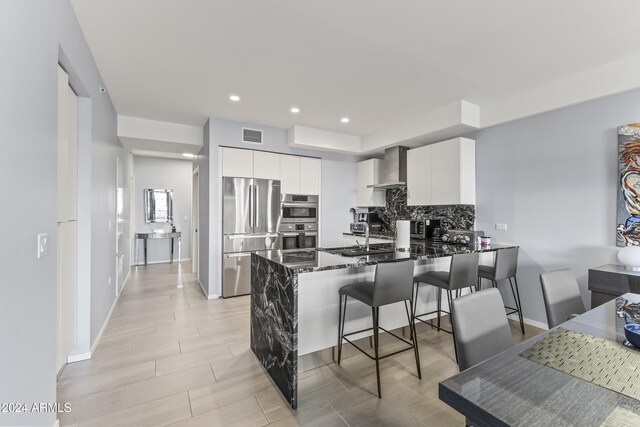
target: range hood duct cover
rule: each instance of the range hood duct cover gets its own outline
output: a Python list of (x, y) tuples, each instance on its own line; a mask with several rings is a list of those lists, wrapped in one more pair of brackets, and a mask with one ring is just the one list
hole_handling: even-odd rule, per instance
[(385, 150), (382, 182), (378, 184), (368, 185), (367, 188), (383, 189), (405, 187), (406, 185), (407, 169), (407, 155), (408, 147), (400, 146), (396, 146)]

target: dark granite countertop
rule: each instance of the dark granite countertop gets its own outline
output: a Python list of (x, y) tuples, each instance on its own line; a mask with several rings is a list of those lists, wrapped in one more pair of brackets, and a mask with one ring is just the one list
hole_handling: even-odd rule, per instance
[[(394, 234), (390, 232), (371, 232), (370, 234), (370, 238), (378, 238), (382, 239), (395, 240), (395, 234)], [(344, 232), (343, 235), (355, 236), (364, 238), (366, 236), (362, 233)]]
[(435, 242), (429, 240), (417, 241), (411, 241), (411, 250), (407, 252), (396, 251), (393, 243), (371, 244), (370, 249), (379, 252), (374, 254), (359, 256), (351, 256), (354, 250), (359, 249), (355, 246), (330, 248), (320, 248), (316, 250), (305, 250), (290, 252), (275, 250), (254, 252), (259, 256), (294, 270), (294, 272), (301, 273), (348, 268), (355, 268), (368, 265), (373, 265), (383, 262), (392, 262), (406, 259), (421, 260), (450, 256), (457, 253), (482, 252), (489, 252), (507, 248), (516, 247), (516, 245), (500, 244), (494, 244), (477, 248), (473, 246), (466, 246)]

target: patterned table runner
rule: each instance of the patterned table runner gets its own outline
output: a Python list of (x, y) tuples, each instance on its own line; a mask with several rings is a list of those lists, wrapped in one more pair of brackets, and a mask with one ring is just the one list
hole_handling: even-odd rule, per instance
[(640, 400), (640, 350), (627, 347), (620, 343), (561, 328), (558, 329), (522, 352), (520, 356), (557, 370), (635, 399)]

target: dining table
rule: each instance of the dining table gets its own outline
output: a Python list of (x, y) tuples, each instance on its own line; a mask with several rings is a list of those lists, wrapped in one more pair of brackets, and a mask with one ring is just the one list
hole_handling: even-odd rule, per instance
[[(623, 303), (640, 303), (640, 294), (627, 293), (594, 309), (588, 311), (507, 350), (439, 383), (439, 398), (467, 418), (467, 424), (478, 426), (640, 426), (640, 400), (636, 399), (640, 390), (640, 350), (625, 344), (624, 330), (625, 318), (618, 315)], [(551, 358), (546, 352), (551, 348), (557, 352)], [(558, 348), (560, 340), (563, 344)]]

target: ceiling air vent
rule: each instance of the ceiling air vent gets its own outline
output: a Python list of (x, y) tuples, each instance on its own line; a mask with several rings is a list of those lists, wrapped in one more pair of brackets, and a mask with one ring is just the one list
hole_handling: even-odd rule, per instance
[(242, 141), (248, 143), (261, 144), (263, 143), (262, 136), (262, 131), (253, 129), (243, 128), (242, 131)]

